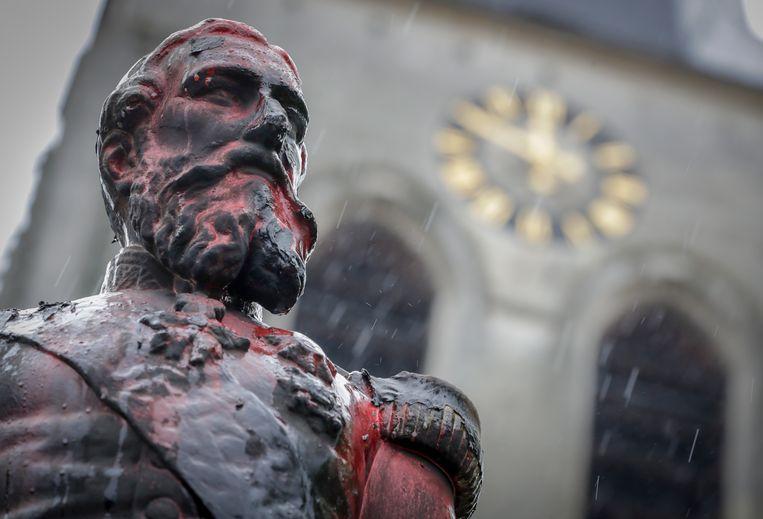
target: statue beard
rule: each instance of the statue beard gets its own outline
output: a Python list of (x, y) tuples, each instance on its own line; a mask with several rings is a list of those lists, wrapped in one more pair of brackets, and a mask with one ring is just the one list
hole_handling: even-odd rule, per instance
[(304, 289), (306, 275), (305, 262), (315, 238), (315, 223), (309, 210), (297, 200), (297, 220), (303, 220), (309, 230), (310, 243), (302, 246), (290, 228), (277, 218), (277, 205), (285, 196), (278, 185), (258, 175), (241, 175), (221, 189), (206, 187), (176, 190), (166, 194), (166, 201), (147, 194), (154, 189), (146, 189), (143, 194), (133, 193), (130, 198), (129, 212), (130, 220), (143, 245), (170, 272), (193, 283), (197, 288), (212, 296), (229, 300), (244, 310), (256, 302), (273, 313), (285, 313), (294, 305)]

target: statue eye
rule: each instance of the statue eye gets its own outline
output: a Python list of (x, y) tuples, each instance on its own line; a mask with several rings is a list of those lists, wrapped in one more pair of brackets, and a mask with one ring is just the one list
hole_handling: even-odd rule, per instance
[(249, 104), (258, 94), (256, 89), (247, 87), (234, 79), (221, 75), (202, 75), (196, 74), (186, 81), (185, 88), (186, 92), (193, 98), (203, 100), (220, 106), (224, 106), (228, 107)]
[(305, 135), (308, 123), (308, 117), (306, 108), (300, 95), (284, 85), (271, 85), (271, 94), (285, 109), (290, 122), (294, 130), (297, 142), (301, 142)]
[(224, 106), (229, 106), (241, 104), (241, 99), (237, 92), (237, 88), (231, 82), (209, 77), (203, 80), (205, 84), (200, 90), (198, 97), (202, 97), (207, 101)]

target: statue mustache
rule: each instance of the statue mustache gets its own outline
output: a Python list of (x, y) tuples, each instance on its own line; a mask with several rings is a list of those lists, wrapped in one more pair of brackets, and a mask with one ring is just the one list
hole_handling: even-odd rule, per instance
[[(222, 159), (217, 164), (203, 164), (195, 165), (178, 175), (161, 188), (156, 197), (161, 205), (170, 208), (168, 212), (175, 215), (179, 213), (194, 214), (199, 212), (203, 206), (196, 203), (183, 202), (184, 195), (201, 192), (224, 181), (227, 175), (234, 171), (262, 178), (278, 190), (288, 199), (306, 230), (306, 235), (298, 248), (302, 258), (306, 260), (315, 244), (317, 231), (313, 214), (299, 199), (287, 173), (284, 162), (275, 151), (255, 143), (241, 143), (223, 155)], [(270, 208), (270, 204), (255, 204), (250, 208), (262, 218)], [(188, 236), (188, 231), (180, 234)], [(190, 229), (186, 224), (185, 229)]]
[(186, 192), (198, 190), (213, 186), (224, 180), (226, 176), (234, 170), (254, 175), (263, 176), (284, 188), (286, 192), (292, 199), (297, 199), (291, 188), (288, 175), (283, 163), (276, 152), (257, 144), (243, 144), (226, 153), (221, 163), (215, 164), (203, 164), (195, 165), (186, 171), (181, 173), (165, 185), (159, 192), (160, 199), (178, 192)]

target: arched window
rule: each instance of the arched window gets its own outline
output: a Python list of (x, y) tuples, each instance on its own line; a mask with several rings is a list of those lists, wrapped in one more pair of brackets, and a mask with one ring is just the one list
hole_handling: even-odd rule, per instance
[(718, 518), (721, 512), (721, 457), (725, 392), (725, 374), (707, 337), (688, 318), (669, 306), (656, 304), (638, 307), (620, 318), (604, 335), (600, 349), (588, 511), (588, 518)]
[(306, 288), (297, 311), (295, 329), (307, 335), (321, 345), (333, 362), (348, 370), (366, 369), (376, 376), (389, 376), (403, 370), (420, 372), (425, 353), (432, 293), (431, 284), (424, 265), (400, 239), (384, 227), (368, 222), (356, 222), (343, 225), (322, 241), (309, 263)]

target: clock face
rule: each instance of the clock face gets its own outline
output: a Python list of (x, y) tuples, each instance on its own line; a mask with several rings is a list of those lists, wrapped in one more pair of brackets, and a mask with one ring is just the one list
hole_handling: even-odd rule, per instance
[(572, 110), (558, 93), (545, 89), (535, 89), (523, 95), (505, 87), (491, 87), (478, 99), (460, 101), (455, 104), (449, 122), (435, 135), (435, 144), (441, 159), (441, 177), (448, 189), (467, 202), (474, 216), (487, 224), (513, 230), (521, 239), (534, 244), (549, 244), (555, 239), (580, 248), (601, 238), (619, 238), (631, 232), (635, 222), (635, 210), (646, 201), (648, 193), (644, 180), (635, 170), (636, 152), (629, 144), (611, 137), (598, 117), (590, 112)]

